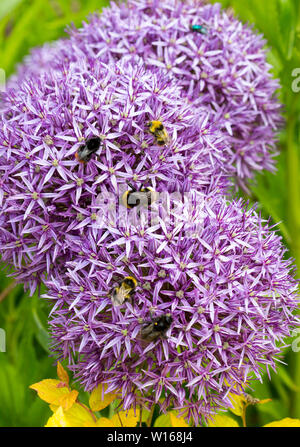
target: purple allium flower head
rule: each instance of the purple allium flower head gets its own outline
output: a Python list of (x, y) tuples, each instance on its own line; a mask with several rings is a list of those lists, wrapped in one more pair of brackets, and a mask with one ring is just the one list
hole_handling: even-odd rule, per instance
[[(200, 107), (210, 108), (213, 113), (214, 121), (223, 129), (234, 152), (231, 162), (239, 184), (245, 188), (249, 178), (262, 169), (274, 170), (276, 131), (280, 123), (280, 106), (274, 93), (279, 86), (270, 73), (270, 65), (266, 62), (265, 41), (250, 28), (220, 9), (220, 5), (203, 5), (201, 0), (190, 0), (183, 2), (176, 0), (130, 0), (119, 4), (112, 3), (101, 15), (92, 15), (89, 23), (85, 23), (81, 29), (70, 28), (70, 43), (72, 50), (52, 51), (52, 63), (48, 46), (38, 51), (21, 71), (21, 77), (41, 70), (35, 62), (38, 53), (42, 60), (46, 59), (50, 65), (57, 65), (57, 57), (70, 63), (86, 57), (89, 62), (95, 59), (110, 62), (136, 54), (142, 56), (148, 68), (158, 66), (183, 87), (183, 94)], [(199, 33), (191, 30), (191, 25), (202, 25), (205, 32)]]
[[(275, 368), (275, 361), (290, 330), (298, 321), (293, 312), (297, 306), (297, 283), (290, 274), (291, 262), (283, 259), (284, 250), (279, 236), (272, 229), (253, 209), (247, 210), (240, 201), (228, 204), (225, 199), (211, 194), (199, 200), (199, 193), (190, 192), (187, 200), (175, 199), (166, 206), (156, 202), (157, 211), (155, 223), (148, 225), (141, 219), (134, 225), (124, 220), (123, 224), (107, 225), (97, 229), (87, 229), (84, 239), (68, 239), (74, 258), (66, 264), (66, 273), (49, 279), (46, 284), (50, 290), (46, 296), (54, 303), (50, 320), (54, 351), (61, 357), (68, 358), (70, 367), (87, 390), (92, 390), (100, 381), (108, 384), (108, 391), (119, 391), (125, 409), (139, 404), (150, 406), (157, 402), (163, 411), (172, 408), (178, 409), (196, 424), (201, 423), (217, 409), (230, 406), (229, 392), (241, 393), (250, 377), (261, 379), (264, 368)], [(114, 306), (112, 299), (116, 286), (129, 276), (133, 277), (138, 283), (133, 295), (121, 305)], [(166, 325), (162, 336), (145, 341), (143, 336), (155, 322)]]
[(30, 54), (26, 56), (22, 62), (17, 65), (16, 69), (16, 73), (11, 76), (7, 81), (7, 88), (18, 88), (19, 84), (21, 83), (27, 78), (38, 76), (43, 73), (49, 71), (49, 69), (60, 71), (62, 62), (69, 63), (72, 58), (72, 44), (69, 38), (65, 39), (59, 39), (50, 43), (46, 43), (41, 47), (35, 47), (30, 50)]
[[(127, 60), (108, 66), (95, 60), (87, 64), (86, 59), (71, 66), (61, 65), (60, 69), (35, 76), (23, 82), (17, 89), (9, 89), (4, 96), (4, 108), (0, 116), (0, 160), (1, 178), (0, 189), (1, 211), (0, 243), (3, 260), (14, 265), (20, 280), (29, 282), (33, 291), (42, 272), (49, 273), (53, 267), (63, 265), (68, 258), (65, 246), (66, 235), (78, 236), (86, 231), (86, 227), (95, 221), (99, 205), (96, 200), (99, 193), (106, 191), (112, 194), (115, 202), (129, 187), (128, 182), (136, 188), (151, 187), (158, 191), (175, 191), (184, 192), (194, 188), (204, 192), (226, 190), (228, 183), (225, 165), (227, 153), (225, 139), (211, 123), (208, 112), (199, 115), (191, 105), (182, 101), (180, 89), (156, 68), (150, 71), (145, 71), (142, 60), (136, 57), (131, 65)], [(75, 158), (88, 140), (95, 137), (99, 140), (99, 150), (85, 163)], [(153, 120), (161, 120), (168, 138), (165, 144), (159, 145), (155, 136), (150, 133), (148, 123)]]

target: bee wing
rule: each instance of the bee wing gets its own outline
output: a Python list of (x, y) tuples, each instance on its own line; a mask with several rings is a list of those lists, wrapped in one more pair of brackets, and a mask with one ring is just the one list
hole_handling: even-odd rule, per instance
[(149, 342), (155, 341), (159, 336), (160, 334), (160, 332), (155, 329), (154, 323), (148, 323), (146, 326), (141, 329), (141, 338), (146, 341)]
[(87, 146), (81, 146), (77, 152), (79, 160), (84, 162), (89, 161), (90, 156), (90, 152)]
[(122, 286), (118, 288), (116, 288), (114, 289), (111, 295), (111, 299), (114, 306), (118, 306), (123, 304), (126, 299), (128, 298), (128, 291)]
[(162, 138), (166, 143), (170, 141), (170, 138), (168, 133), (166, 129), (164, 127), (163, 130), (161, 132)]

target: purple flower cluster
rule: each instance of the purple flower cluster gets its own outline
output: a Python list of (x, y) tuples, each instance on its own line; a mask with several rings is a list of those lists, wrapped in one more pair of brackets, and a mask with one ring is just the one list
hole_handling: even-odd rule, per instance
[[(108, 66), (96, 60), (87, 66), (85, 61), (71, 68), (43, 74), (27, 80), (17, 89), (9, 89), (4, 98), (4, 108), (0, 117), (0, 158), (1, 180), (0, 187), (1, 211), (0, 244), (3, 260), (13, 264), (20, 280), (29, 282), (32, 292), (42, 276), (65, 263), (66, 257), (65, 241), (67, 237), (83, 235), (87, 226), (95, 221), (100, 207), (97, 203), (98, 194), (106, 190), (114, 194), (113, 201), (117, 201), (129, 187), (127, 181), (139, 189), (143, 184), (157, 191), (186, 192), (192, 188), (204, 192), (225, 190), (228, 186), (227, 174), (225, 164), (229, 156), (223, 136), (212, 126), (207, 113), (199, 115), (191, 106), (182, 101), (179, 87), (169, 82), (159, 70), (145, 71), (142, 61), (124, 62)], [(74, 157), (83, 144), (91, 137), (98, 137), (101, 141), (99, 149), (87, 164), (79, 161)], [(163, 146), (158, 145), (147, 124), (150, 120), (162, 120), (170, 140)]]
[(242, 393), (249, 379), (261, 379), (264, 369), (274, 369), (285, 339), (298, 321), (293, 313), (297, 306), (297, 284), (292, 275), (291, 261), (285, 259), (281, 241), (270, 225), (240, 201), (228, 202), (229, 178), (235, 175), (242, 186), (257, 170), (273, 168), (274, 132), (280, 120), (275, 92), (278, 84), (271, 79), (260, 37), (214, 5), (204, 5), (196, 0), (183, 3), (177, 0), (130, 0), (125, 4), (113, 5), (100, 16), (96, 15), (81, 30), (71, 29), (69, 39), (35, 50), (12, 80), (2, 99), (0, 117), (0, 244), (2, 258), (13, 270), (15, 276), (33, 291), (43, 281), (48, 289), (46, 296), (52, 305), (50, 320), (53, 352), (60, 358), (66, 358), (79, 381), (89, 392), (102, 382), (109, 384), (106, 392), (119, 392), (124, 409), (159, 404), (162, 411), (176, 408), (197, 426), (220, 408), (230, 406), (229, 393)]
[[(183, 88), (183, 95), (200, 108), (210, 109), (214, 120), (225, 134), (234, 154), (230, 162), (238, 182), (242, 187), (247, 188), (247, 182), (257, 171), (274, 169), (276, 131), (281, 121), (279, 105), (275, 93), (279, 86), (277, 81), (272, 79), (264, 48), (265, 41), (250, 28), (220, 9), (220, 5), (203, 5), (202, 0), (189, 0), (183, 3), (177, 0), (130, 0), (126, 3), (114, 4), (104, 10), (102, 14), (91, 16), (89, 23), (85, 23), (82, 29), (70, 29), (70, 40), (61, 41), (52, 49), (47, 46), (34, 52), (32, 56), (20, 70), (20, 79), (51, 66), (56, 67), (58, 59), (70, 65), (84, 59), (91, 63), (94, 59), (113, 63), (117, 60), (138, 55), (142, 57), (147, 67), (151, 69), (155, 66), (160, 68)], [(202, 32), (190, 29), (194, 25), (202, 26)]]
[[(297, 283), (289, 276), (290, 262), (282, 259), (284, 250), (276, 233), (252, 210), (246, 210), (241, 202), (227, 203), (225, 199), (215, 195), (204, 198), (192, 193), (187, 201), (174, 199), (170, 208), (157, 204), (155, 223), (146, 226), (141, 218), (133, 225), (124, 219), (123, 224), (87, 231), (85, 240), (70, 240), (70, 248), (74, 253), (74, 259), (66, 264), (66, 273), (47, 280), (48, 296), (53, 304), (51, 324), (54, 350), (62, 357), (68, 357), (71, 367), (87, 390), (91, 390), (99, 383), (107, 383), (109, 391), (119, 391), (125, 409), (142, 404), (148, 407), (158, 403), (163, 411), (173, 407), (180, 410), (196, 424), (201, 423), (219, 407), (230, 406), (229, 392), (242, 393), (247, 380), (262, 377), (263, 366), (275, 368), (274, 359), (280, 351), (280, 346), (297, 320), (291, 312), (296, 308)], [(138, 282), (134, 296), (119, 306), (113, 305), (111, 289), (127, 276), (133, 276)], [(143, 340), (143, 327), (158, 318), (167, 315), (173, 321), (163, 337), (147, 341)]]

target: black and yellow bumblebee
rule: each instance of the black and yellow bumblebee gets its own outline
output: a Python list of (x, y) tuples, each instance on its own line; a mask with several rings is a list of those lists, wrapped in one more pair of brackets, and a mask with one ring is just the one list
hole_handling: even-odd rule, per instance
[(111, 292), (111, 299), (114, 306), (119, 306), (123, 304), (126, 300), (132, 300), (136, 288), (138, 283), (136, 279), (132, 276), (128, 276), (123, 279), (118, 285), (119, 286), (114, 287)]
[(154, 120), (155, 121), (150, 121), (146, 124), (149, 128), (150, 133), (155, 136), (156, 139), (156, 143), (161, 146), (166, 145), (169, 141), (169, 136), (162, 122)]
[(75, 155), (75, 157), (79, 162), (84, 163), (85, 163), (91, 160), (93, 154), (98, 150), (100, 146), (101, 140), (99, 137), (94, 136), (86, 140), (84, 145), (81, 145)]
[(160, 337), (165, 337), (165, 333), (170, 327), (173, 320), (170, 314), (166, 314), (153, 319), (152, 318), (150, 322), (144, 323), (144, 327), (141, 330), (141, 337), (143, 341), (150, 342), (155, 341)]
[(158, 193), (151, 187), (145, 187), (142, 185), (138, 191), (132, 184), (128, 182), (128, 186), (132, 189), (124, 192), (122, 196), (122, 204), (129, 209), (132, 209), (140, 204), (145, 205), (149, 207), (152, 203), (156, 201), (158, 197)]

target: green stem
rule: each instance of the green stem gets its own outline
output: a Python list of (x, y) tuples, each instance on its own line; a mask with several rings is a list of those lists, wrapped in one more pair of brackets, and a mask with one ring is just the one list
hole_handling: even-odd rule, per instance
[(152, 421), (155, 408), (155, 404), (154, 404), (151, 409), (150, 414), (146, 422), (147, 427), (151, 427), (151, 425)]
[(121, 427), (123, 427), (123, 425), (119, 412), (117, 414)]
[(16, 287), (16, 281), (14, 281), (8, 285), (0, 295), (0, 302), (4, 300), (9, 293)]
[(243, 427), (247, 427), (246, 420), (246, 409), (248, 405), (246, 404), (242, 406), (244, 407), (243, 408), (241, 416), (243, 425)]
[(139, 427), (142, 427), (142, 416), (143, 408), (141, 403), (140, 405), (140, 414), (139, 423)]
[[(292, 255), (295, 259), (297, 268), (297, 276), (299, 279), (300, 271), (300, 211), (299, 168), (299, 149), (295, 143), (296, 115), (293, 109), (289, 115), (289, 119), (287, 125), (287, 175), (288, 197), (288, 225), (292, 241), (291, 248)], [(293, 370), (294, 382), (297, 387), (300, 388), (300, 353), (294, 353)], [(296, 392), (293, 396), (291, 408), (293, 417), (298, 418), (300, 417), (300, 393)]]
[(295, 132), (296, 120), (293, 115), (289, 120), (287, 126), (287, 174), (288, 196), (288, 223), (292, 240), (292, 253), (295, 258), (298, 269), (298, 277), (300, 272), (299, 268), (300, 266), (300, 211), (299, 170), (298, 149), (295, 143)]

